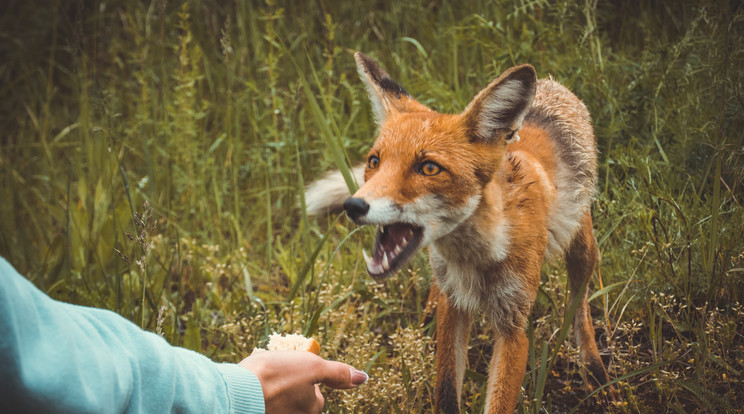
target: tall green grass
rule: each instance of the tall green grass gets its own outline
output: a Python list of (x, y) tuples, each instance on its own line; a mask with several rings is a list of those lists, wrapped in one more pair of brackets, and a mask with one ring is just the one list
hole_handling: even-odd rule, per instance
[[(442, 112), (461, 111), (476, 92), (510, 65), (527, 62), (571, 88), (591, 109), (600, 151), (600, 181), (593, 215), (602, 259), (598, 275), (589, 287), (600, 346), (623, 402), (609, 408), (620, 412), (738, 412), (744, 393), (744, 290), (743, 137), (744, 9), (736, 2), (705, 0), (689, 2), (562, 2), (507, 0), (500, 2), (243, 2), (197, 1), (27, 2), (11, 0), (0, 5), (0, 123), (0, 253), (50, 295), (63, 300), (111, 309), (178, 345), (196, 349), (216, 359), (235, 361), (264, 343), (271, 332), (301, 332), (318, 337), (324, 357), (343, 359), (372, 373), (371, 382), (354, 392), (329, 392), (330, 412), (427, 411), (431, 406), (434, 372), (433, 321), (425, 310), (430, 273), (424, 253), (396, 277), (380, 285), (367, 278), (360, 250), (371, 242), (370, 233), (357, 230), (341, 216), (309, 218), (303, 212), (303, 186), (329, 168), (346, 169), (364, 157), (376, 130), (351, 53), (359, 49), (373, 56), (416, 98)], [(560, 264), (544, 267), (543, 280), (528, 331), (532, 347), (519, 412), (594, 412), (602, 400), (581, 389), (575, 349), (563, 320), (572, 320), (566, 293), (565, 270)], [(471, 342), (463, 405), (466, 412), (482, 411), (491, 342), (484, 321), (479, 321)]]

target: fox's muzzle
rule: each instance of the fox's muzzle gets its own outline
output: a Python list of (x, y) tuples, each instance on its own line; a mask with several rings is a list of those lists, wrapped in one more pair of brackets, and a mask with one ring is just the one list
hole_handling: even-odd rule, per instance
[(347, 215), (352, 221), (357, 222), (362, 216), (366, 215), (370, 208), (370, 206), (364, 199), (360, 198), (355, 198), (353, 197), (348, 199), (344, 202), (343, 207)]

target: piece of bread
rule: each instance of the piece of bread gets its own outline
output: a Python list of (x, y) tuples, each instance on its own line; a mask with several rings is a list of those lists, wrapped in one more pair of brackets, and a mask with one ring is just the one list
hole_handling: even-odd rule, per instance
[(279, 334), (275, 333), (269, 336), (269, 341), (266, 347), (266, 349), (254, 348), (253, 353), (265, 351), (286, 350), (294, 350), (307, 351), (319, 355), (320, 349), (320, 344), (312, 338), (307, 338), (299, 334), (288, 334), (283, 336)]

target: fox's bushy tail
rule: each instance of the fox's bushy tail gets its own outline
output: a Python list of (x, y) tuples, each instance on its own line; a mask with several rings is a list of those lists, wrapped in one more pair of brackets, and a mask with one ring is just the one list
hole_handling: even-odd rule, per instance
[[(340, 212), (343, 208), (343, 202), (351, 196), (350, 191), (340, 171), (335, 170), (326, 174), (321, 178), (307, 186), (305, 192), (305, 199), (306, 211), (309, 216), (316, 216)], [(351, 169), (352, 173), (358, 184), (364, 183), (364, 177), (365, 165), (361, 164)]]

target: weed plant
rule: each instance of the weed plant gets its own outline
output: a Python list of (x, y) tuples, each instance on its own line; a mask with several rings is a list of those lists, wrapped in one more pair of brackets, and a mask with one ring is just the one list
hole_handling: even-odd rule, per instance
[[(425, 412), (431, 410), (434, 376), (434, 322), (425, 303), (432, 273), (422, 252), (408, 268), (384, 283), (373, 283), (366, 274), (360, 250), (370, 243), (371, 233), (354, 228), (342, 215), (309, 219), (303, 212), (303, 186), (330, 168), (345, 170), (363, 158), (375, 135), (374, 121), (351, 55), (359, 49), (373, 56), (414, 96), (439, 111), (461, 111), (479, 89), (511, 65), (528, 62), (574, 91), (591, 110), (600, 151), (600, 178), (593, 212), (602, 263), (589, 289), (600, 348), (623, 401), (608, 408), (618, 412), (740, 412), (744, 401), (744, 162), (744, 6), (735, 0), (549, 2), (544, 0), (364, 2), (320, 0), (314, 2), (244, 1), (4, 1), (0, 7), (0, 254), (51, 296), (65, 301), (111, 309), (180, 346), (195, 349), (216, 360), (237, 361), (274, 332), (299, 332), (318, 338), (324, 357), (343, 360), (370, 372), (371, 381), (356, 391), (328, 391), (327, 412)], [(563, 265), (544, 266), (540, 291), (529, 326), (530, 355), (518, 412), (595, 412), (598, 399), (581, 387), (575, 349), (563, 318), (571, 320)], [(482, 412), (491, 340), (482, 322), (472, 334), (463, 401), (464, 412)]]

